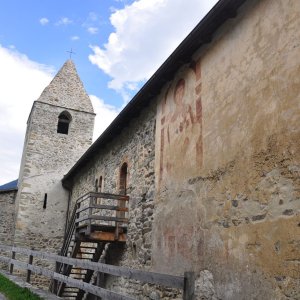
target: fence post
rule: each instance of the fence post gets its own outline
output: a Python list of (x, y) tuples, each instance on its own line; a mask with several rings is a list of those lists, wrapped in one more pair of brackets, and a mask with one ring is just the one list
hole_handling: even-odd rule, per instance
[(90, 195), (89, 202), (88, 217), (87, 235), (90, 235), (91, 233), (91, 226), (92, 222), (91, 221), (92, 212), (93, 208), (92, 210), (92, 205), (94, 205), (95, 199), (96, 198)]
[[(12, 262), (11, 261), (9, 271), (11, 275), (13, 272), (13, 268), (14, 266)], [(14, 251), (12, 251), (12, 257), (10, 258), (15, 259), (16, 252)]]
[[(96, 285), (96, 286), (100, 287), (104, 287), (104, 273), (100, 272), (97, 272)], [(94, 299), (97, 300), (102, 300), (102, 298), (98, 296), (95, 296)]]
[(195, 272), (185, 272), (184, 275), (184, 285), (183, 296), (183, 300), (194, 300), (195, 298)]
[[(31, 270), (27, 269), (27, 273), (26, 282), (29, 283), (30, 283)], [(32, 265), (33, 261), (33, 256), (31, 255), (29, 255), (28, 264), (31, 265)]]

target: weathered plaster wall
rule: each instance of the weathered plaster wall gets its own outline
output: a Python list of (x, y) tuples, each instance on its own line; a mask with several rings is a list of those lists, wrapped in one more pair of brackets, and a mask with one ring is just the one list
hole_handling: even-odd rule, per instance
[(14, 191), (0, 192), (0, 243), (8, 245), (12, 245), (14, 229), (15, 206), (15, 201), (17, 190), (12, 190)]
[(203, 271), (211, 287), (209, 299), (216, 297), (223, 299), (299, 299), (300, 262), (300, 185), (300, 133), (299, 111), (300, 95), (299, 42), (300, 38), (300, 1), (277, 1), (248, 1), (236, 19), (227, 22), (217, 34), (211, 44), (194, 55), (194, 62), (184, 67), (174, 76), (174, 80), (163, 89), (158, 104), (156, 135), (156, 160), (155, 164), (156, 186), (155, 213), (153, 227), (153, 266), (155, 270), (180, 274), (185, 270)]
[[(22, 161), (18, 199), (17, 206), (18, 211), (16, 223), (15, 238), (15, 243), (24, 247), (32, 247), (50, 252), (56, 252), (62, 245), (62, 239), (64, 232), (68, 199), (68, 192), (62, 187), (61, 180), (63, 176), (67, 171), (85, 151), (91, 143), (93, 127), (94, 114), (69, 109), (67, 110), (72, 116), (68, 135), (57, 133), (58, 115), (67, 109), (36, 101), (34, 105), (30, 116), (24, 149)], [(47, 195), (47, 207), (43, 208), (45, 192)]]
[[(126, 128), (110, 143), (104, 148), (99, 150), (98, 154), (82, 169), (74, 180), (75, 185), (72, 190), (72, 202), (74, 203), (79, 197), (87, 192), (95, 190), (95, 180), (103, 176), (102, 192), (113, 193), (119, 193), (119, 185), (120, 169), (123, 163), (127, 161), (128, 167), (128, 186), (127, 193), (130, 197), (129, 204), (129, 220), (127, 241), (125, 246), (111, 244), (106, 258), (108, 263), (142, 269), (149, 268), (151, 264), (152, 222), (154, 191), (154, 147), (156, 103), (154, 102), (148, 107), (135, 119), (131, 120), (130, 125)], [(141, 294), (142, 288), (140, 284), (132, 284), (127, 280), (120, 280), (111, 278), (106, 285), (115, 290), (122, 290), (134, 294)]]

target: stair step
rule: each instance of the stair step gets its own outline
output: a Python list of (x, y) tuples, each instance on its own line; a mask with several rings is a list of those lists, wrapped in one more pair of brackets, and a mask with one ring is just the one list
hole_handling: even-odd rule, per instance
[(78, 295), (78, 291), (70, 293), (68, 292), (63, 292), (63, 294), (61, 295), (71, 297), (76, 297)]
[(80, 272), (72, 272), (71, 270), (70, 274), (83, 275), (87, 274), (86, 273)]
[(77, 254), (75, 258), (78, 259), (86, 259), (91, 260), (93, 257), (93, 255), (85, 254), (79, 254), (77, 257)]
[(63, 296), (68, 296), (73, 297), (71, 296), (76, 297), (77, 295), (77, 293), (76, 292), (72, 293), (65, 293), (64, 291)]
[(96, 249), (98, 247), (96, 246), (85, 246), (81, 245), (80, 248), (92, 249)]

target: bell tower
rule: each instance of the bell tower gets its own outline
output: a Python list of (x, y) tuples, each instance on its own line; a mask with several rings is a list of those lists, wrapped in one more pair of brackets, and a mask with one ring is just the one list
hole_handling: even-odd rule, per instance
[(18, 194), (16, 201), (16, 215), (14, 245), (39, 249), (46, 249), (51, 252), (55, 252), (62, 246), (69, 194), (67, 190), (62, 187), (61, 180), (63, 176), (87, 149), (91, 145), (93, 132), (95, 114), (90, 100), (77, 73), (73, 60), (67, 60), (63, 66), (51, 82), (44, 90), (38, 100), (34, 101), (28, 120), (19, 178)]

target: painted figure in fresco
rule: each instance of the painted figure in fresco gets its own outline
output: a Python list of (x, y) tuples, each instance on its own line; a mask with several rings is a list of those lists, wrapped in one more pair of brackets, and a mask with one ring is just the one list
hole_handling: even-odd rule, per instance
[(190, 125), (194, 123), (194, 117), (192, 112), (191, 105), (187, 104), (184, 103), (185, 82), (184, 79), (180, 79), (176, 85), (174, 93), (175, 108), (175, 112), (172, 117), (171, 119), (171, 123), (175, 123), (176, 119), (180, 118), (181, 122), (179, 123), (179, 127), (176, 133), (181, 132)]
[[(199, 166), (198, 152), (199, 146), (199, 142), (201, 138), (201, 115), (199, 115), (199, 100), (196, 100), (195, 90), (188, 91), (185, 79), (179, 79), (176, 84), (172, 93), (168, 92), (162, 107), (161, 130), (161, 148), (160, 173), (162, 178), (164, 173), (168, 179), (169, 176), (173, 177), (184, 176), (184, 172), (189, 173), (195, 166)], [(183, 163), (189, 161), (189, 164)]]

